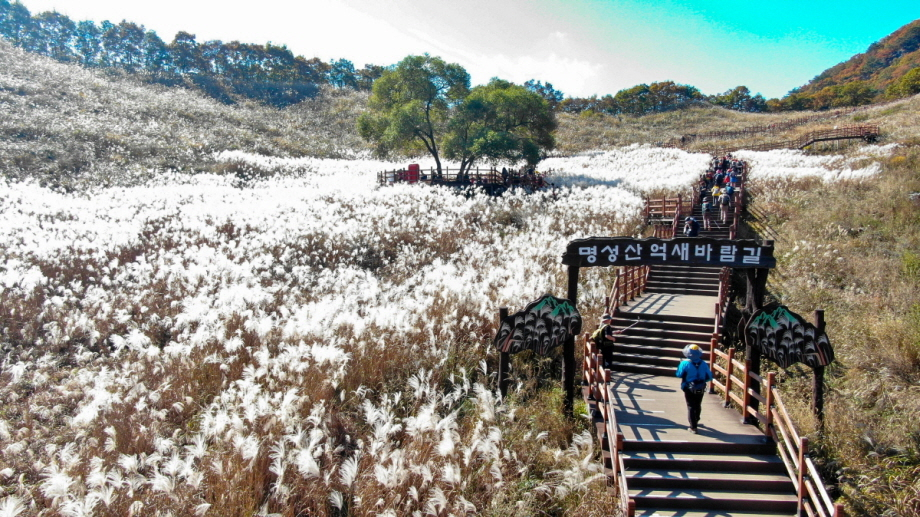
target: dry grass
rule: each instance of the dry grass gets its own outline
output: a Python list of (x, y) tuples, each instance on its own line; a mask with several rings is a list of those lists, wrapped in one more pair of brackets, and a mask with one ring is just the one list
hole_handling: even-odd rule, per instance
[(920, 484), (920, 363), (920, 304), (916, 294), (920, 284), (920, 207), (910, 194), (920, 191), (920, 146), (904, 145), (882, 161), (883, 173), (868, 179), (823, 184), (813, 179), (773, 181), (755, 185), (757, 218), (782, 250), (770, 289), (780, 301), (802, 315), (823, 307), (837, 360), (828, 370), (827, 419), (823, 434), (809, 413), (810, 373), (795, 368), (784, 375), (784, 392), (801, 431), (812, 436), (827, 481), (837, 483), (851, 512), (859, 515), (919, 516), (918, 491)]

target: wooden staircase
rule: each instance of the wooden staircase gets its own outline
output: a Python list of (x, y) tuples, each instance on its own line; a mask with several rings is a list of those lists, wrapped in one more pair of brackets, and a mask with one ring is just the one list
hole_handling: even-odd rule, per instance
[[(619, 268), (605, 306), (617, 331), (614, 344), (600, 348), (584, 336), (583, 393), (599, 439), (609, 490), (618, 497), (618, 515), (674, 517), (770, 517), (795, 515), (846, 517), (843, 505), (832, 500), (813, 461), (808, 456), (808, 439), (799, 435), (782, 402), (774, 372), (763, 375), (735, 356), (735, 349), (720, 350), (718, 346), (729, 293), (730, 271), (710, 266), (667, 266), (646, 262)], [(701, 225), (700, 237), (724, 241), (736, 239), (747, 198), (744, 186), (747, 165), (726, 221), (720, 221), (718, 206), (711, 217), (712, 228), (705, 231), (698, 192), (687, 198), (646, 199), (645, 214), (647, 223), (655, 225), (654, 237), (662, 240), (678, 236), (686, 216), (693, 215)], [(697, 433), (688, 432), (686, 403), (675, 374), (688, 342), (702, 347), (716, 376), (702, 402), (702, 414)], [(757, 422), (759, 426), (742, 424), (743, 420)], [(761, 390), (747, 389), (758, 384)]]
[[(685, 402), (675, 373), (687, 344), (695, 344), (708, 351), (715, 331), (715, 307), (718, 300), (721, 268), (697, 266), (652, 266), (648, 276), (645, 294), (615, 312), (613, 324), (619, 331), (614, 344), (601, 350), (603, 366), (615, 376), (608, 393), (622, 437), (618, 440), (602, 439), (608, 472), (619, 471), (637, 516), (767, 516), (794, 515), (798, 509), (795, 486), (777, 452), (776, 444), (754, 427), (742, 425), (738, 412), (723, 407), (716, 395), (706, 395), (699, 436), (687, 431)], [(700, 236), (728, 239), (730, 219)], [(619, 442), (620, 467), (613, 470), (610, 445)], [(698, 205), (693, 212), (698, 221), (703, 221)], [(600, 418), (599, 432), (609, 432)], [(597, 424), (599, 412), (592, 410)]]

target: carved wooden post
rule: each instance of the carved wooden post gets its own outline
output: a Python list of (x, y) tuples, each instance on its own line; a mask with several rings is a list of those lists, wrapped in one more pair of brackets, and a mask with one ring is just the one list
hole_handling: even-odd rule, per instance
[[(510, 354), (507, 352), (500, 352), (499, 356), (498, 383), (500, 392), (503, 398), (506, 397), (509, 380), (509, 360)], [(501, 307), (499, 310), (499, 318), (498, 325), (500, 329), (503, 320), (508, 317), (509, 312), (507, 307)]]
[[(819, 430), (823, 431), (824, 425), (824, 382), (825, 366), (818, 365), (814, 368), (813, 391), (812, 409), (817, 419)], [(824, 310), (820, 309), (814, 311), (814, 324), (816, 328), (816, 335), (819, 335), (825, 331)]]
[[(575, 370), (576, 366), (575, 355), (575, 335), (567, 337), (563, 346), (563, 386), (564, 392), (563, 411), (565, 415), (570, 416), (574, 418), (574, 412)], [(577, 296), (579, 269), (579, 266), (568, 266), (568, 298), (574, 307), (577, 307)]]
[[(747, 269), (747, 290), (745, 312), (750, 315), (763, 308), (763, 302), (766, 290), (766, 285), (769, 269), (763, 268)], [(749, 364), (750, 371), (759, 375), (761, 374), (761, 350), (756, 346), (747, 346), (746, 357)], [(760, 383), (751, 379), (746, 379), (746, 384), (750, 383), (750, 388), (760, 394)], [(759, 409), (759, 400), (750, 396), (751, 406), (755, 411)], [(745, 412), (744, 417), (744, 423), (755, 424), (756, 420)], [(773, 241), (764, 241), (765, 245), (772, 245)], [(746, 392), (744, 397), (748, 398)]]

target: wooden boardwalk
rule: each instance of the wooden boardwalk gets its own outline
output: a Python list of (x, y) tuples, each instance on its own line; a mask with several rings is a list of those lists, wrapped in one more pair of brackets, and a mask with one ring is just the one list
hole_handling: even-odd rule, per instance
[(740, 415), (737, 410), (723, 407), (721, 398), (714, 394), (704, 396), (702, 413), (698, 435), (688, 432), (687, 409), (679, 378), (656, 375), (614, 372), (612, 380), (613, 403), (617, 422), (626, 440), (736, 443), (759, 444), (766, 443), (767, 439), (760, 430), (754, 426), (742, 424)]
[[(807, 456), (808, 440), (796, 431), (777, 391), (774, 372), (763, 376), (748, 362), (739, 361), (733, 348), (723, 352), (719, 347), (729, 298), (732, 271), (720, 265), (638, 263), (619, 269), (604, 311), (612, 316), (613, 342), (596, 343), (584, 337), (583, 395), (598, 435), (609, 490), (618, 496), (618, 513), (627, 517), (739, 517), (804, 515), (826, 517), (844, 517), (843, 505), (833, 503), (812, 460)], [(702, 348), (715, 376), (708, 394), (704, 395), (698, 433), (690, 432), (685, 397), (675, 373), (688, 343)], [(662, 199), (657, 213), (647, 200), (646, 216), (650, 222), (658, 212), (666, 216), (655, 230), (655, 238), (673, 238), (684, 215), (701, 218), (700, 201), (696, 195), (686, 207), (681, 198)], [(735, 240), (745, 198), (743, 187), (735, 196), (737, 203), (725, 224), (699, 235), (717, 239)], [(743, 415), (757, 426), (742, 423)]]
[(713, 309), (718, 300), (717, 296), (690, 295), (661, 293), (648, 293), (633, 301), (632, 305), (619, 307), (621, 314), (628, 318), (640, 318), (644, 315), (682, 315), (698, 317), (713, 317)]

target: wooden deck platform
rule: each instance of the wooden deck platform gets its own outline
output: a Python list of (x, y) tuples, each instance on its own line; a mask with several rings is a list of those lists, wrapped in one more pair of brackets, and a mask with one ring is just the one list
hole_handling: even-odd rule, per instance
[(721, 398), (708, 394), (704, 397), (698, 435), (688, 431), (687, 410), (683, 393), (680, 389), (680, 378), (620, 372), (615, 372), (611, 389), (614, 394), (614, 408), (618, 425), (626, 440), (731, 443), (762, 444), (766, 442), (766, 438), (760, 430), (753, 426), (742, 424), (738, 410), (723, 407)]
[(712, 317), (715, 303), (719, 300), (717, 296), (686, 295), (663, 293), (648, 293), (619, 308), (620, 312), (628, 315), (637, 316), (642, 314), (655, 315), (674, 315), (704, 317)]

